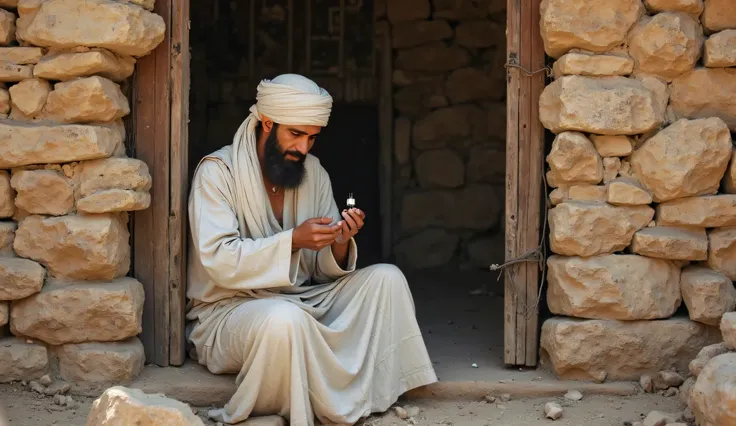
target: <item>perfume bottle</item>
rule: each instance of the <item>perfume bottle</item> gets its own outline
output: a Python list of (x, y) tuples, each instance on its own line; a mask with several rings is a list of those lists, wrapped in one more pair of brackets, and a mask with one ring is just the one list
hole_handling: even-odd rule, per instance
[(356, 203), (354, 198), (353, 193), (349, 193), (346, 204), (346, 209), (348, 210), (354, 208), (355, 208)]

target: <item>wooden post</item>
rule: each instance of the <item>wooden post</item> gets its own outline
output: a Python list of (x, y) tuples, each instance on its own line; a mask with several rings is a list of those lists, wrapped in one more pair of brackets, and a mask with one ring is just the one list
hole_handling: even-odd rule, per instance
[[(538, 100), (545, 83), (544, 72), (536, 72), (544, 67), (545, 57), (540, 31), (540, 0), (507, 0), (507, 133), (506, 156), (506, 261), (510, 261), (538, 247), (540, 242), (542, 182), (541, 176), (544, 152), (544, 130), (539, 120)], [(539, 265), (534, 262), (522, 262), (508, 266), (505, 273), (504, 360), (506, 364), (515, 365), (536, 366), (538, 343), (538, 315)], [(519, 65), (529, 71), (522, 70)]]

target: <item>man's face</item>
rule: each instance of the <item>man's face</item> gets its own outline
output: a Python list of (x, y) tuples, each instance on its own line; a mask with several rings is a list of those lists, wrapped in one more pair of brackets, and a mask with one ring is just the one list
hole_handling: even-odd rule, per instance
[(307, 154), (311, 149), (321, 129), (319, 126), (293, 125), (281, 125), (274, 123), (265, 142), (264, 152), (265, 174), (273, 184), (287, 188), (297, 188), (301, 183), (305, 174), (305, 168), (304, 164)]

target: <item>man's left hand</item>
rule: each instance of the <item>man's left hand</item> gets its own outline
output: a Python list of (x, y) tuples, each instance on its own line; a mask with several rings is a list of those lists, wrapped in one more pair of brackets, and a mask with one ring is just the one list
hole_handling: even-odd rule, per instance
[(365, 214), (360, 209), (354, 208), (342, 211), (343, 220), (340, 223), (342, 228), (342, 232), (337, 238), (335, 242), (339, 244), (345, 244), (353, 237), (357, 234), (364, 224)]

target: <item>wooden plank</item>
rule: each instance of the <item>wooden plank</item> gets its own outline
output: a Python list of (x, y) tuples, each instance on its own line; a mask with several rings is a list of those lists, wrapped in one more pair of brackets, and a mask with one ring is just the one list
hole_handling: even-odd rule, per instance
[(390, 26), (387, 21), (376, 22), (376, 43), (379, 55), (377, 72), (379, 84), (378, 114), (379, 122), (379, 141), (380, 145), (379, 160), (379, 188), (381, 223), (382, 256), (385, 261), (390, 257), (393, 241), (392, 227), (393, 219), (393, 146), (394, 142), (393, 119), (392, 55)]
[(170, 194), (169, 233), (170, 246), (169, 261), (170, 321), (170, 345), (169, 361), (171, 365), (181, 366), (186, 359), (185, 313), (186, 299), (186, 267), (188, 171), (188, 128), (190, 75), (189, 16), (190, 4), (189, 0), (172, 0), (172, 24), (171, 113), (170, 174), (171, 189)]

